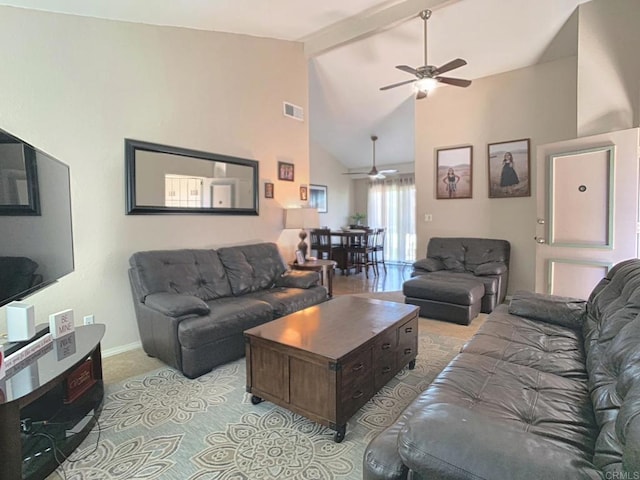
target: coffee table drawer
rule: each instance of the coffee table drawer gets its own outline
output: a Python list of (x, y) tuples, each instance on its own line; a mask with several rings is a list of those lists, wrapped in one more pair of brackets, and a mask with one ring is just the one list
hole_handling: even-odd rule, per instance
[(399, 369), (403, 367), (417, 356), (418, 344), (418, 317), (415, 317), (398, 328), (399, 334), (397, 357), (398, 361), (397, 366)]
[(341, 369), (341, 386), (344, 391), (351, 390), (365, 382), (371, 383), (373, 368), (371, 348), (368, 348), (353, 356), (346, 358)]

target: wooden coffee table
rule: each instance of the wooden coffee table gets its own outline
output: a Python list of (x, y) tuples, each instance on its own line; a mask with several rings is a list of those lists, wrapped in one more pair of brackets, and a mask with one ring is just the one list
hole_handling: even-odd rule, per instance
[(247, 392), (252, 393), (252, 404), (267, 400), (335, 430), (334, 440), (340, 443), (345, 437), (347, 420), (405, 366), (414, 369), (418, 346), (418, 306), (349, 296), (341, 296), (332, 300), (297, 312), (245, 331), (247, 376)]

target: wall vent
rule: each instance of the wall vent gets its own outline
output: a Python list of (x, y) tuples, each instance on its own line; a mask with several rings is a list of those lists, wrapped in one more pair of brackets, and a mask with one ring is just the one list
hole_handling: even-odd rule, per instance
[(292, 118), (299, 121), (304, 121), (304, 111), (302, 107), (287, 102), (283, 102), (283, 115)]

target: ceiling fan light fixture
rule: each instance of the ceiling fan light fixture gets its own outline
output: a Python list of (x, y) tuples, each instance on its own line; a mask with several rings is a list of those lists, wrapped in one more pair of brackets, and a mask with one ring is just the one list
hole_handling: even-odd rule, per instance
[(416, 92), (421, 91), (427, 93), (433, 90), (438, 86), (438, 81), (434, 78), (422, 78), (413, 83)]

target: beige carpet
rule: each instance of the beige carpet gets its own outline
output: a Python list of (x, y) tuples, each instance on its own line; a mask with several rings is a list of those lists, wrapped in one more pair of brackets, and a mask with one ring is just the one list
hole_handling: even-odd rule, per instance
[(308, 480), (349, 480), (362, 478), (362, 463), (365, 447), (374, 436), (392, 422), (458, 352), (464, 340), (434, 333), (420, 332), (417, 363), (414, 370), (403, 369), (349, 420), (344, 441), (338, 444), (333, 441), (333, 431), (314, 422), (268, 402), (253, 405), (245, 389), (245, 360), (240, 359), (218, 367), (207, 374), (191, 381), (173, 369), (165, 367), (106, 386), (105, 403), (98, 425), (70, 458), (51, 478), (63, 478), (67, 480)]

